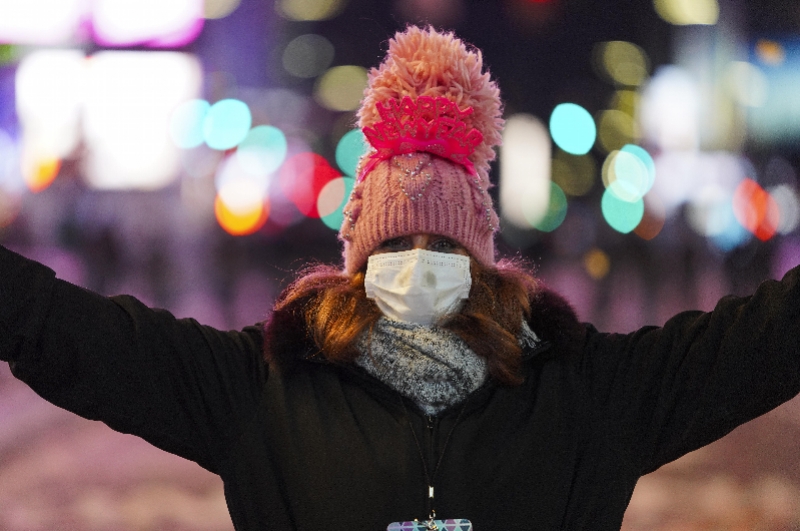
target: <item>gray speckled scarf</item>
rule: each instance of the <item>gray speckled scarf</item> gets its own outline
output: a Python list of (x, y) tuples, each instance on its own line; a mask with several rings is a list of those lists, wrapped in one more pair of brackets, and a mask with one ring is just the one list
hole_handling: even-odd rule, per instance
[(464, 341), (452, 332), (439, 328), (391, 320), (383, 317), (378, 320), (371, 333), (366, 333), (359, 339), (359, 349), (362, 353), (356, 360), (356, 364), (403, 395), (411, 399), (427, 414), (435, 415), (448, 407), (465, 399), (467, 395), (482, 385), (488, 378), (487, 361), (471, 351)]

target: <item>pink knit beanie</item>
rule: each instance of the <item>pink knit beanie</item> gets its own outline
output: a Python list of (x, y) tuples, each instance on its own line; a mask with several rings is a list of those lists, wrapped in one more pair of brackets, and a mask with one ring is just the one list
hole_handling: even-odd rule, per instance
[(370, 71), (368, 85), (358, 113), (359, 124), (373, 149), (359, 161), (357, 183), (344, 209), (345, 218), (338, 237), (344, 242), (345, 271), (352, 274), (363, 267), (368, 257), (381, 242), (400, 236), (423, 233), (447, 236), (463, 245), (475, 259), (485, 265), (494, 265), (494, 235), (499, 223), (489, 193), (489, 164), (495, 157), (494, 146), (500, 145), (503, 122), (499, 88), (483, 70), (480, 50), (470, 49), (451, 33), (440, 33), (430, 28), (410, 27), (390, 41), (389, 50), (382, 64)]

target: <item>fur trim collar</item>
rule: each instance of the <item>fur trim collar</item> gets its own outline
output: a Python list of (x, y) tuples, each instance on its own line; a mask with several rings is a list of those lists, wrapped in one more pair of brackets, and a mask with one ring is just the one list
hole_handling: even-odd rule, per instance
[[(308, 301), (300, 300), (287, 307), (273, 312), (264, 324), (264, 359), (271, 365), (283, 370), (293, 367), (298, 361), (306, 359), (324, 359), (305, 325), (304, 308)], [(542, 287), (531, 300), (531, 317), (528, 324), (541, 341), (554, 344), (550, 352), (562, 352), (563, 348), (575, 348), (582, 340), (586, 328), (579, 321), (570, 304), (561, 295)]]

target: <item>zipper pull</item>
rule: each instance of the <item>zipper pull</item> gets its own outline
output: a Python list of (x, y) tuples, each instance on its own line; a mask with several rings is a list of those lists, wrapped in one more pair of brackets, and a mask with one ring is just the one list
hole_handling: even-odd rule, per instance
[(427, 423), (427, 428), (431, 431), (433, 431), (434, 427), (434, 417), (430, 415), (426, 415)]

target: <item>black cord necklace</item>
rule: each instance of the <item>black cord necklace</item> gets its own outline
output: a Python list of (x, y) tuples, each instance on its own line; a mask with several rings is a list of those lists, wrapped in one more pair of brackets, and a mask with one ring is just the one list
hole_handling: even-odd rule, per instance
[[(453, 425), (448, 432), (446, 437), (440, 454), (432, 473), (429, 473), (428, 465), (417, 434), (414, 428), (404, 399), (401, 398), (404, 412), (423, 466), (423, 471), (427, 485), (427, 492), (426, 507), (428, 514), (428, 518), (426, 522), (421, 522), (427, 530), (433, 531), (439, 529), (436, 518), (434, 491), (434, 483), (450, 441), (455, 429), (459, 424), (466, 409), (466, 401), (462, 406), (456, 419)], [(471, 529), (471, 523), (468, 528), (463, 526), (463, 529)], [(466, 524), (469, 521), (462, 521)]]

